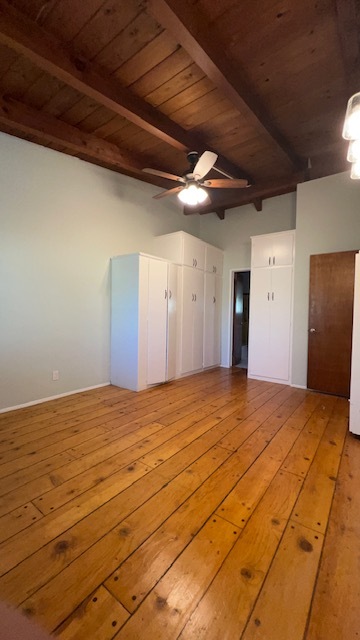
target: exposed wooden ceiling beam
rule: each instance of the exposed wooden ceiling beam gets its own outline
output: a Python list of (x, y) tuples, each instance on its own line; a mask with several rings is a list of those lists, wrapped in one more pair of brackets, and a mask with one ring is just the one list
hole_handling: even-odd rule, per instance
[[(95, 64), (78, 57), (59, 41), (47, 33), (34, 22), (15, 9), (4, 0), (0, 0), (0, 42), (28, 58), (40, 68), (75, 89), (157, 137), (163, 141), (182, 151), (196, 150), (201, 153), (209, 148), (204, 140), (188, 132), (151, 105), (122, 86), (117, 80), (107, 77), (103, 69), (95, 69)], [(251, 182), (251, 178), (242, 169), (220, 155), (217, 162), (218, 166), (235, 177), (245, 177)]]
[(0, 129), (2, 124), (26, 135), (34, 135), (39, 140), (46, 143), (53, 143), (61, 145), (66, 149), (81, 155), (82, 158), (94, 160), (98, 163), (120, 171), (132, 177), (148, 182), (157, 186), (168, 187), (167, 181), (145, 174), (142, 170), (145, 161), (142, 157), (120, 149), (118, 146), (84, 132), (45, 113), (29, 107), (10, 98), (0, 97)]
[(255, 198), (253, 202), (255, 208), (257, 212), (262, 212), (263, 202), (262, 198)]
[(360, 73), (360, 43), (359, 39), (360, 17), (360, 9), (356, 0), (336, 0), (336, 9), (338, 18), (337, 23), (343, 59), (349, 92), (359, 91)]
[(304, 174), (300, 173), (292, 176), (292, 177), (281, 182), (272, 182), (257, 186), (249, 187), (231, 196), (225, 197), (206, 205), (196, 207), (184, 206), (184, 214), (189, 215), (197, 213), (202, 215), (214, 212), (216, 213), (220, 210), (226, 210), (242, 206), (248, 204), (253, 204), (259, 199), (263, 200), (269, 198), (281, 195), (295, 191), (298, 184), (304, 181)]
[(246, 78), (244, 70), (234, 65), (226, 55), (217, 33), (207, 19), (204, 13), (200, 13), (194, 2), (173, 0), (147, 0), (149, 10), (158, 22), (171, 33), (175, 40), (180, 43), (196, 63), (240, 112), (254, 127), (258, 132), (282, 150), (297, 170), (301, 170), (304, 162), (297, 155), (283, 135), (272, 122), (271, 118), (250, 86)]

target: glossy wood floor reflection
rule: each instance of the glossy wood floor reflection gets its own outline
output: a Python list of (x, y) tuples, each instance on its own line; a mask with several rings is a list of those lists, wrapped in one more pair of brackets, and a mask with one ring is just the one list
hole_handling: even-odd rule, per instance
[(360, 506), (360, 442), (348, 435), (347, 400), (249, 379), (244, 371), (216, 369), (140, 393), (106, 387), (0, 415), (0, 598), (14, 605), (63, 640), (157, 639), (206, 640), (353, 640), (360, 634), (359, 594)]

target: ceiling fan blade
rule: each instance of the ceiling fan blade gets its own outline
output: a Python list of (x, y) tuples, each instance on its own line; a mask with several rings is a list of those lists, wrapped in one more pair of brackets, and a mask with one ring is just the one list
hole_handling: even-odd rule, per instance
[(148, 168), (144, 168), (143, 171), (150, 174), (179, 182), (186, 183), (185, 179), (179, 176), (173, 175), (175, 174), (168, 173), (154, 169)]
[(216, 179), (212, 180), (206, 180), (202, 182), (202, 186), (206, 187), (215, 188), (243, 188), (248, 186), (248, 181), (244, 179)]
[(183, 189), (182, 185), (162, 192), (152, 197), (155, 199), (160, 199), (167, 196), (176, 194), (177, 193)]
[(201, 156), (195, 166), (193, 172), (195, 179), (199, 180), (203, 178), (210, 171), (214, 165), (218, 157), (216, 153), (208, 151), (205, 151)]

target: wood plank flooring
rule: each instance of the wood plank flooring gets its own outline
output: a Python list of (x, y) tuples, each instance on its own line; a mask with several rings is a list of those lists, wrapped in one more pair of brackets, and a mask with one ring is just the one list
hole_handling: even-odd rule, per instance
[(348, 400), (250, 379), (242, 369), (227, 370), (217, 369), (138, 393), (110, 386), (0, 415), (0, 599), (15, 606), (61, 640), (159, 640), (354, 640), (360, 637), (360, 441), (348, 434)]

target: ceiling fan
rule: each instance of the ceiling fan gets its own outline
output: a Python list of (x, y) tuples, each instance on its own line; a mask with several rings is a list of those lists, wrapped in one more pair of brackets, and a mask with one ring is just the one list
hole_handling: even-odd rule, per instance
[(215, 152), (206, 151), (199, 157), (197, 152), (192, 151), (187, 154), (189, 165), (189, 169), (181, 176), (179, 176), (154, 169), (148, 168), (143, 169), (144, 172), (148, 173), (181, 183), (180, 185), (162, 192), (154, 196), (156, 200), (171, 195), (177, 194), (180, 200), (187, 205), (194, 205), (201, 204), (209, 197), (207, 191), (202, 187), (211, 188), (243, 188), (248, 186), (248, 181), (244, 179), (234, 179), (230, 177), (219, 179), (204, 179), (209, 172), (213, 168), (224, 175), (228, 175), (214, 166), (218, 156)]

